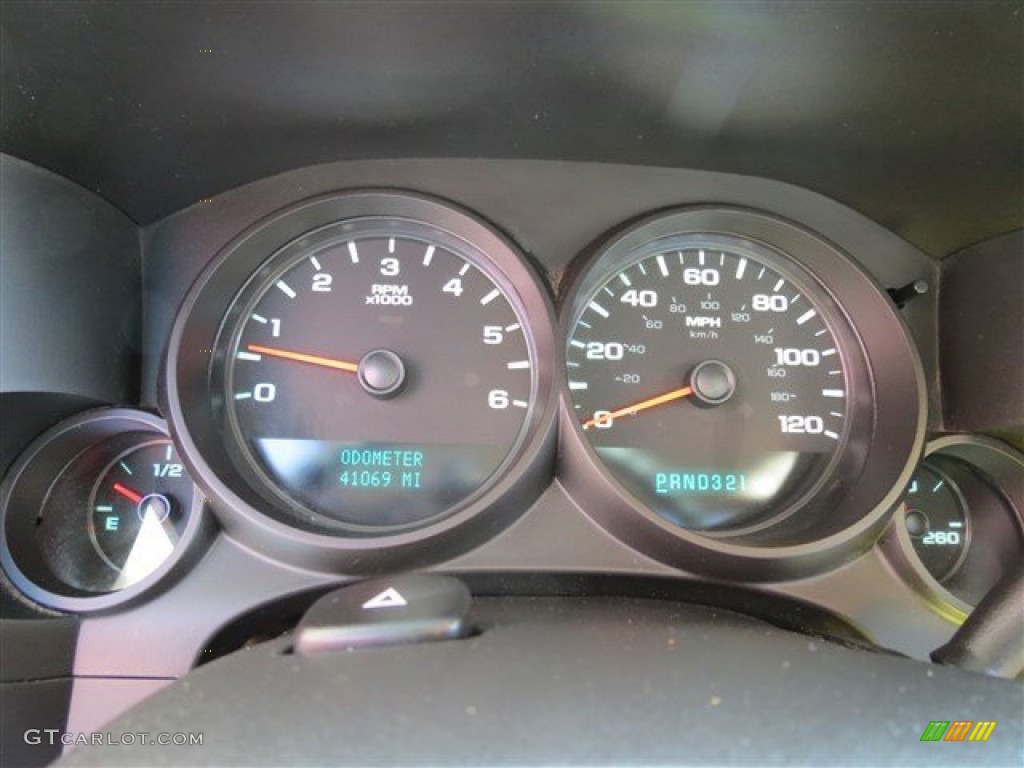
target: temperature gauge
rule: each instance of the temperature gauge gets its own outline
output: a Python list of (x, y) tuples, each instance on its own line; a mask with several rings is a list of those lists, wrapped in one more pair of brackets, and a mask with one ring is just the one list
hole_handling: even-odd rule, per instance
[(1018, 567), (1024, 554), (1024, 529), (1021, 512), (1024, 508), (1024, 457), (1016, 449), (994, 440), (972, 435), (950, 435), (933, 440), (907, 488), (902, 512), (896, 515), (881, 548), (906, 581), (930, 598), (931, 605), (948, 619), (959, 624), (1001, 579)]
[(185, 473), (174, 447), (169, 440), (160, 439), (135, 446), (114, 458), (102, 472), (92, 491), (89, 507), (89, 534), (99, 556), (109, 567), (119, 574), (113, 588), (123, 588), (137, 582), (155, 570), (174, 550), (184, 531), (193, 500), (194, 486)]
[(970, 534), (970, 523), (966, 504), (960, 491), (948, 476), (933, 466), (922, 464), (915, 473), (908, 490), (904, 520), (914, 551), (927, 571), (940, 583), (944, 583), (954, 576), (964, 560), (968, 549)]

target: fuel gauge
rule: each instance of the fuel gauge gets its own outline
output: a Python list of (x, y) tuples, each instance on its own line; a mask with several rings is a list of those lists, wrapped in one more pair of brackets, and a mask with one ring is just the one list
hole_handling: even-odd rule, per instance
[(182, 464), (163, 421), (155, 415), (134, 409), (102, 408), (81, 413), (54, 426), (27, 447), (0, 484), (0, 565), (10, 582), (28, 599), (55, 610), (82, 613), (108, 610), (150, 594), (184, 575), (201, 553), (213, 531), (200, 494)]
[(174, 550), (183, 533), (193, 501), (194, 486), (185, 473), (172, 442), (164, 438), (132, 447), (114, 458), (99, 476), (90, 497), (89, 534), (98, 556), (119, 575), (112, 588), (119, 589), (134, 584), (156, 569)]
[(954, 482), (937, 468), (926, 463), (921, 465), (915, 473), (907, 494), (904, 522), (914, 550), (926, 570), (940, 583), (944, 583), (955, 575), (965, 558), (969, 546), (970, 522), (964, 499)]

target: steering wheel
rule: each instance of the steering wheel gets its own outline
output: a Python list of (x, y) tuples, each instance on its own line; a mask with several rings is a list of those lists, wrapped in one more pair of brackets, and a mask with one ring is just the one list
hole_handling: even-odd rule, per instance
[[(1024, 566), (996, 587), (936, 659), (968, 668), (935, 665), (794, 633), (734, 612), (668, 600), (600, 597), (475, 597), (461, 638), (433, 642), (341, 643), (342, 650), (299, 651), (306, 618), (296, 632), (246, 648), (202, 666), (139, 705), (107, 727), (109, 744), (76, 749), (57, 763), (62, 766), (265, 765), (705, 765), (957, 765), (976, 760), (995, 765), (1020, 765), (1024, 740), (1024, 689), (1018, 681), (980, 675), (975, 669), (1016, 677), (1024, 666), (1024, 634), (1020, 633), (1024, 585)], [(937, 722), (996, 722), (986, 743), (931, 743)], [(201, 736), (201, 744), (149, 746), (158, 734)]]

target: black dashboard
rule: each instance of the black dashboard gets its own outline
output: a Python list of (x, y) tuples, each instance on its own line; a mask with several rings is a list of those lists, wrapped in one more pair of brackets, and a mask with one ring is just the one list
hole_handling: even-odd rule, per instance
[[(885, 745), (845, 752), (850, 763), (963, 761), (916, 751), (924, 703), (966, 701), (949, 720), (999, 721), (991, 741), (999, 765), (1021, 756), (1020, 684), (927, 664), (980, 604), (1018, 576), (1024, 552), (1024, 314), (1019, 4), (905, 6), (790, 4), (318, 5), (46, 6), (4, 7), (3, 282), (0, 383), (5, 699), (3, 751), (28, 764), (125, 761), (316, 763), (683, 763), (687, 756), (651, 747), (676, 705), (713, 731), (721, 702), (743, 700), (731, 722), (750, 721), (759, 702), (786, 689), (797, 700), (791, 721), (836, 722), (843, 692), (887, 733)], [(472, 595), (471, 619), (408, 632), (447, 642), (308, 639), (317, 598), (369, 585), (362, 612), (403, 608), (437, 574), (457, 577)], [(21, 731), (52, 726), (69, 735), (111, 731), (164, 723), (185, 729), (208, 720), (215, 745), (181, 753), (26, 742)], [(296, 690), (349, 711), (344, 750), (311, 737), (257, 758), (240, 746), (276, 727), (262, 696), (290, 701), (282, 722), (321, 735), (332, 727)], [(760, 754), (753, 743), (696, 746), (679, 732), (666, 742), (702, 762), (846, 762), (823, 744)], [(652, 719), (615, 743), (612, 729), (570, 748), (562, 742), (574, 728), (634, 719), (648, 706)], [(190, 684), (206, 699), (235, 701), (249, 727), (188, 702)], [(491, 731), (510, 716), (537, 739)], [(450, 746), (437, 729), (453, 717), (464, 746)], [(374, 729), (383, 712), (394, 712), (406, 730)], [(763, 654), (782, 677), (739, 662)], [(661, 652), (686, 647), (687, 671)], [(918, 708), (896, 715), (905, 693)]]

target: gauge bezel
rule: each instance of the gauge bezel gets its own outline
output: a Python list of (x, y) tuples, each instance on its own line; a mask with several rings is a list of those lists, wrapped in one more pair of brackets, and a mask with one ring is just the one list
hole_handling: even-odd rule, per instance
[(562, 307), (561, 323), (562, 339), (569, 339), (584, 298), (627, 263), (650, 242), (678, 235), (723, 235), (760, 244), (783, 260), (769, 264), (804, 289), (814, 286), (813, 301), (831, 315), (825, 320), (840, 346), (848, 386), (858, 399), (849, 404), (850, 419), (859, 418), (862, 426), (837, 456), (843, 467), (852, 457), (860, 468), (856, 478), (848, 479), (840, 498), (826, 511), (814, 500), (765, 525), (724, 535), (683, 529), (651, 511), (616, 480), (593, 449), (578, 423), (567, 388), (563, 389), (560, 416), (562, 444), (559, 476), (586, 514), (615, 537), (644, 554), (679, 569), (717, 577), (772, 581), (797, 578), (835, 568), (870, 548), (890, 518), (924, 445), (927, 401), (921, 364), (915, 347), (893, 304), (859, 264), (824, 238), (780, 217), (747, 209), (709, 205), (665, 210), (641, 217), (600, 240), (580, 262)]
[[(233, 380), (237, 364), (234, 355), (244, 331), (243, 318), (247, 317), (276, 281), (307, 259), (311, 253), (318, 253), (344, 242), (391, 236), (437, 245), (475, 266), (507, 297), (512, 287), (502, 273), (497, 281), (491, 278), (486, 256), (470, 241), (422, 222), (404, 217), (369, 216), (349, 219), (322, 227), (291, 242), (270, 257), (239, 292), (218, 333), (211, 370), (212, 386), (225, 394), (223, 401), (217, 401), (218, 416), (225, 428), (228, 452), (247, 481), (271, 503), (297, 517), (301, 524), (304, 519), (325, 530), (348, 536), (388, 536), (426, 526), (447, 516), (451, 509), (468, 505), (484, 494), (494, 478), (507, 471), (526, 437), (535, 401), (531, 399), (519, 428), (505, 455), (480, 486), (463, 499), (434, 515), (403, 524), (370, 526), (347, 522), (309, 508), (276, 483), (245, 441), (235, 404), (227, 395), (234, 390)], [(514, 299), (508, 303), (521, 327), (528, 330), (529, 323)], [(531, 333), (524, 330), (523, 340), (531, 361), (537, 356)], [(531, 362), (529, 377), (529, 390), (536, 393), (538, 386), (538, 367)]]
[[(617, 251), (614, 258), (602, 263), (602, 268), (590, 273), (573, 301), (574, 310), (569, 323), (570, 333), (575, 329), (595, 296), (618, 275), (660, 253), (682, 249), (688, 251), (704, 248), (714, 251), (723, 250), (732, 255), (741, 255), (769, 268), (782, 277), (818, 308), (822, 310), (822, 320), (836, 344), (843, 371), (861, 372), (865, 368), (855, 336), (843, 313), (828, 296), (822, 296), (821, 286), (814, 282), (812, 277), (795, 270), (785, 255), (761, 242), (726, 234), (686, 233), (650, 239), (631, 251)], [(759, 517), (740, 525), (709, 529), (688, 529), (710, 538), (741, 540), (751, 534), (763, 532), (779, 523), (809, 501), (822, 493), (836, 491), (827, 487), (833, 476), (840, 471), (859, 471), (859, 467), (851, 466), (858, 457), (844, 452), (854, 426), (851, 418), (844, 418), (842, 433), (817, 480), (804, 484), (802, 491), (791, 503), (771, 514)], [(845, 385), (847, 393), (842, 405), (848, 415), (860, 396), (872, 387), (868, 377), (848, 376)], [(606, 466), (607, 471), (614, 477), (616, 471)], [(630, 493), (617, 478), (623, 492)], [(855, 357), (859, 365), (850, 364)], [(639, 503), (647, 508), (643, 501), (638, 499)]]
[[(257, 222), (220, 251), (191, 287), (176, 317), (161, 378), (160, 399), (176, 438), (179, 453), (202, 488), (216, 501), (215, 510), (228, 534), (247, 545), (283, 561), (310, 567), (356, 573), (374, 573), (389, 569), (417, 567), (442, 560), (472, 548), (502, 530), (527, 509), (549, 483), (554, 471), (555, 431), (559, 370), (556, 365), (553, 306), (533, 267), (517, 246), (490, 224), (450, 202), (402, 190), (357, 190), (308, 199)], [(321, 520), (305, 520), (272, 502), (239, 471), (220, 433), (219, 398), (223, 398), (214, 370), (223, 362), (210, 355), (225, 328), (230, 310), (247, 286), (262, 283), (266, 270), (280, 267), (274, 256), (323, 230), (368, 220), (416, 222), (442, 239), (465, 243), (457, 252), (477, 264), (504, 293), (521, 321), (533, 361), (533, 397), (516, 445), (477, 493), (444, 513), (407, 529), (347, 536), (344, 528), (326, 528)]]
[[(33, 603), (62, 612), (91, 613), (107, 611), (143, 601), (169, 586), (196, 562), (214, 536), (212, 521), (206, 513), (203, 494), (195, 487), (186, 524), (173, 552), (152, 572), (134, 584), (115, 591), (94, 593), (65, 583), (46, 565), (30, 534), (34, 524), (28, 519), (46, 507), (50, 494), (83, 452), (122, 438), (128, 442), (115, 453), (120, 454), (139, 445), (171, 439), (165, 421), (152, 414), (127, 408), (102, 408), (86, 411), (61, 422), (38, 437), (19, 457), (5, 478), (0, 491), (0, 528), (3, 538), (0, 560), (3, 572), (13, 589)], [(94, 483), (90, 481), (83, 496), (91, 499)], [(83, 536), (89, 522), (81, 520)]]

